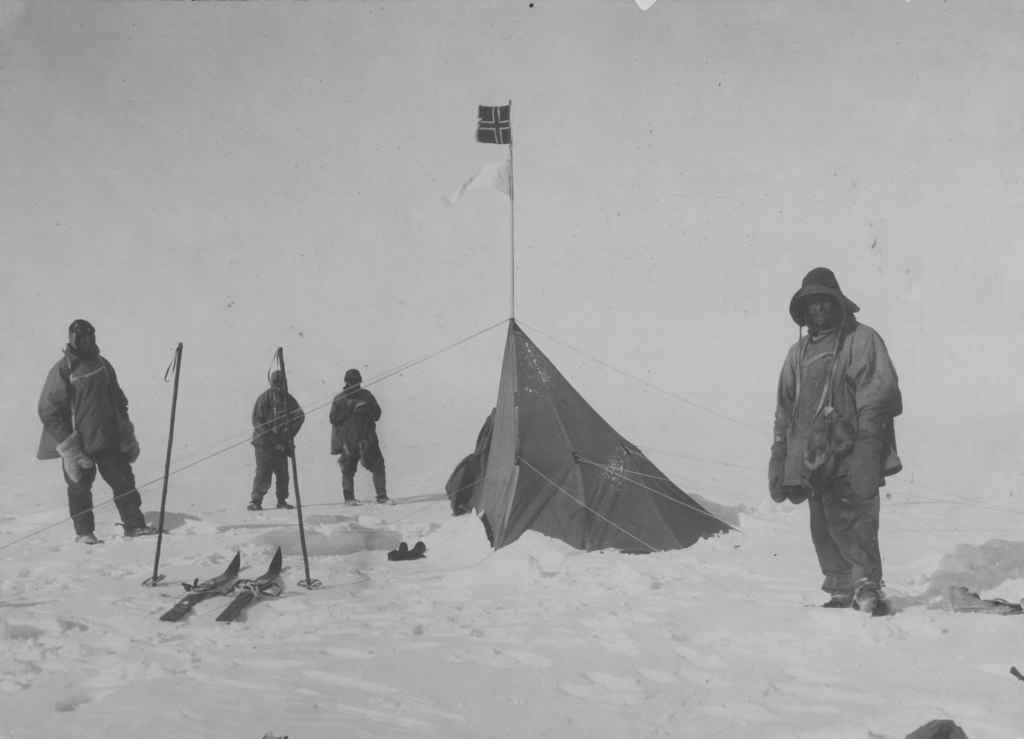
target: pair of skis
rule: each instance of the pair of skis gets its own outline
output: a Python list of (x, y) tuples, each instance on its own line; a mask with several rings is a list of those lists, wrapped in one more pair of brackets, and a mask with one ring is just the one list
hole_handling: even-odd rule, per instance
[(253, 603), (263, 597), (274, 597), (280, 594), (281, 587), (278, 581), (282, 568), (282, 552), (279, 546), (266, 572), (253, 579), (237, 579), (241, 564), (240, 553), (236, 554), (223, 573), (200, 583), (197, 578), (192, 584), (182, 583), (188, 593), (169, 610), (161, 616), (160, 620), (173, 622), (181, 620), (195, 605), (212, 596), (236, 593), (234, 599), (217, 617), (216, 621), (227, 622), (233, 621)]

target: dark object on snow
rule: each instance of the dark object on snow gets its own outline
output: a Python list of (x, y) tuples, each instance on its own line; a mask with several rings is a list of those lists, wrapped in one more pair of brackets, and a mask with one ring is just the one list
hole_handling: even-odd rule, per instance
[(994, 599), (986, 600), (982, 599), (975, 593), (969, 591), (965, 586), (955, 586), (948, 589), (948, 596), (951, 607), (954, 612), (968, 612), (991, 613), (999, 615), (1018, 615), (1024, 613), (1024, 608), (1019, 604), (1011, 603), (1002, 599)]
[(494, 415), (493, 410), (483, 425), (478, 435), (475, 451), (461, 460), (450, 476), (445, 486), (454, 517), (471, 512), (473, 508), (472, 501), (474, 494), (482, 485), (490, 448)]
[(238, 593), (230, 604), (221, 613), (216, 620), (222, 622), (233, 622), (249, 605), (266, 596), (277, 597), (281, 592), (281, 587), (278, 581), (282, 567), (282, 550), (279, 546), (266, 572), (254, 579), (237, 580), (232, 590)]
[(906, 739), (969, 739), (963, 731), (956, 723), (951, 720), (933, 720), (907, 735)]
[(614, 549), (635, 554), (686, 548), (700, 540), (732, 529), (714, 516), (674, 484), (633, 444), (618, 434), (578, 392), (513, 320), (509, 321), (495, 410), (477, 439), (477, 451), (460, 461), (445, 487), (455, 515), (469, 508), (486, 517), (495, 550), (511, 544), (527, 531), (535, 531), (586, 551)]
[(426, 546), (422, 542), (418, 542), (410, 549), (406, 543), (402, 542), (397, 549), (389, 552), (387, 556), (389, 561), (399, 561), (419, 559), (425, 557)]
[(1010, 674), (1014, 676), (1020, 680), (1024, 681), (1024, 676), (1020, 672), (1015, 666), (1011, 666), (1010, 670)]
[(201, 583), (197, 577), (192, 584), (182, 583), (188, 593), (169, 610), (159, 618), (163, 621), (179, 621), (198, 603), (212, 596), (226, 594), (230, 591), (236, 580), (240, 567), (240, 551), (235, 556), (223, 573)]

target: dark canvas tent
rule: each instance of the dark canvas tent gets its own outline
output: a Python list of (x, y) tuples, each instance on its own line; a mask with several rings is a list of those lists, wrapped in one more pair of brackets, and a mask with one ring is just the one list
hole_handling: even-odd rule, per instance
[(512, 320), (509, 325), (496, 406), (479, 434), (476, 450), (457, 465), (446, 486), (455, 515), (475, 510), (483, 517), (491, 542), (496, 550), (516, 540), (529, 529), (564, 541), (584, 551), (612, 548), (630, 552), (649, 552), (689, 547), (698, 539), (729, 530), (669, 480), (639, 450), (604, 421)]

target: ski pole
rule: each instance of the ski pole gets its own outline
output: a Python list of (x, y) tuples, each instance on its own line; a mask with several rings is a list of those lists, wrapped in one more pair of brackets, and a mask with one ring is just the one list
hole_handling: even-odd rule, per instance
[(169, 374), (173, 370), (174, 376), (170, 422), (159, 516), (157, 530), (157, 540), (153, 573), (152, 577), (143, 582), (143, 585), (154, 586), (165, 578), (158, 572), (162, 541), (171, 458), (181, 362), (183, 346), (179, 341), (172, 362), (165, 373), (165, 383)]
[(305, 537), (300, 494), (295, 446), (290, 433), (290, 420), (292, 412), (288, 405), (288, 386), (283, 351), (283, 347), (278, 347), (276, 354), (276, 358), (280, 367), (283, 389), (285, 396), (285, 433), (291, 446), (290, 453), (298, 523), (301, 548), (305, 572), (305, 579), (299, 582), (299, 586), (312, 589), (322, 586), (321, 581), (311, 578)]

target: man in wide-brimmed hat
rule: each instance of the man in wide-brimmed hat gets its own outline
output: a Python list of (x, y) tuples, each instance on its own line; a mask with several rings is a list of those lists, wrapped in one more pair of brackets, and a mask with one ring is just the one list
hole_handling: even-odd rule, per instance
[(882, 565), (878, 542), (880, 501), (878, 492), (886, 477), (902, 469), (896, 452), (893, 418), (903, 411), (897, 375), (880, 335), (854, 318), (860, 308), (843, 294), (832, 271), (820, 266), (809, 272), (790, 302), (789, 313), (800, 329), (800, 338), (789, 350), (779, 379), (769, 479), (770, 496), (777, 502), (808, 503), (812, 539), (825, 580), (822, 587), (831, 597), (825, 607), (855, 607), (877, 616), (891, 611), (882, 591)]

